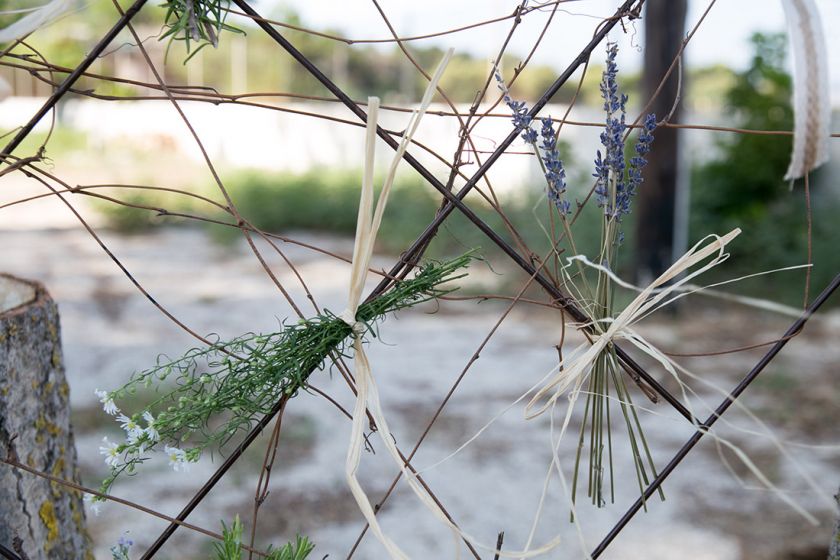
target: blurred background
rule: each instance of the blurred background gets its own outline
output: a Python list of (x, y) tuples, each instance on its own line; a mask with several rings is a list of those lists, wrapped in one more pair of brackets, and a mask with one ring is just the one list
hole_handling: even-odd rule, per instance
[[(751, 1), (707, 1), (649, 2), (643, 20), (627, 20), (607, 36), (619, 46), (619, 85), (629, 95), (628, 120), (651, 110), (681, 126), (658, 128), (644, 184), (624, 225), (619, 276), (644, 284), (705, 235), (742, 228), (729, 261), (701, 278), (704, 284), (808, 262), (811, 253), (810, 299), (840, 271), (838, 236), (840, 140), (832, 138), (831, 161), (810, 176), (810, 227), (803, 184), (783, 181), (791, 150), (793, 77), (781, 4)], [(292, 313), (235, 228), (217, 224), (226, 216), (201, 197), (222, 201), (199, 148), (163, 93), (130, 35), (123, 31), (58, 107), (14, 154), (24, 157), (45, 145), (45, 168), (68, 186), (84, 188), (65, 198), (152, 296), (195, 331), (229, 337), (248, 331), (271, 331)], [(345, 305), (349, 265), (331, 255), (351, 255), (365, 134), (357, 119), (249, 20), (232, 12), (217, 47), (207, 46), (188, 56), (183, 43), (160, 40), (165, 10), (150, 3), (134, 23), (164, 81), (176, 88), (185, 112), (242, 216), (263, 230), (281, 235), (284, 258), (260, 241), (266, 260), (296, 300), (307, 301), (301, 278), (321, 306), (338, 311)], [(737, 444), (787, 493), (823, 522), (814, 528), (759, 484), (736, 459), (707, 441), (668, 479), (665, 503), (652, 503), (615, 542), (604, 558), (798, 559), (824, 558), (834, 518), (830, 497), (840, 484), (836, 331), (840, 318), (833, 301), (767, 370), (743, 400), (781, 439), (789, 457), (737, 410), (720, 432)], [(92, 390), (117, 387), (161, 353), (180, 354), (195, 342), (147, 303), (62, 202), (21, 173), (0, 177), (0, 271), (43, 281), (59, 304), (77, 440), (85, 483), (95, 487), (106, 472), (97, 450), (102, 435), (120, 430), (101, 411)], [(371, 344), (371, 356), (398, 444), (409, 447), (507, 304), (528, 278), (456, 211), (437, 235), (426, 255), (438, 259), (478, 248), (487, 261), (473, 266), (459, 293), (470, 298), (406, 312), (383, 325), (382, 343)], [(345, 558), (363, 522), (343, 482), (343, 460), (350, 423), (326, 401), (305, 393), (289, 406), (271, 495), (259, 525), (262, 544), (285, 542), (299, 530), (316, 542), (315, 557)], [(279, 31), (353, 98), (382, 97), (384, 127), (400, 132), (428, 83), (395, 43), (358, 40), (392, 38), (382, 16), (370, 2), (254, 2), (257, 11), (290, 27)], [(547, 420), (524, 423), (516, 406), (464, 451), (425, 475), (460, 524), (488, 544), (504, 529), (511, 550), (524, 545), (550, 459)], [(399, 37), (433, 36), (403, 43), (406, 51), (428, 72), (450, 46), (457, 51), (440, 86), (462, 113), (474, 103), (490, 113), (473, 128), (474, 150), (462, 154), (460, 170), (469, 177), (513, 127), (494, 83), (479, 97), (512, 25), (516, 1), (380, 3)], [(556, 365), (562, 316), (548, 307), (519, 303), (493, 337), (414, 462), (421, 469), (446, 457)], [(10, 93), (0, 104), (0, 131), (11, 134), (21, 126), (118, 17), (111, 1), (87, 2), (0, 58), (0, 74)], [(513, 98), (534, 103), (620, 2), (595, 0), (546, 5), (523, 15), (499, 64), (506, 81), (536, 49), (510, 89)], [(667, 352), (691, 355), (755, 345), (780, 337), (792, 317), (697, 295), (644, 321), (639, 331)], [(513, 237), (498, 212), (475, 192), (465, 200), (510, 243), (521, 241), (536, 254), (548, 253), (545, 180), (528, 146), (518, 139), (490, 172), (483, 191), (499, 204), (520, 237)], [(604, 118), (599, 87), (606, 51), (600, 46), (541, 113), (568, 120), (559, 136), (571, 196), (583, 201), (592, 185), (593, 162)], [(406, 165), (400, 172), (379, 237), (376, 266), (387, 268), (430, 222), (441, 197)], [(446, 533), (403, 487), (382, 514), (386, 528), (415, 558), (448, 558), (452, 549)], [(115, 492), (173, 515), (218, 464), (218, 456), (183, 477), (162, 463), (115, 487)], [(265, 444), (258, 442), (190, 520), (214, 530), (238, 512), (246, 521)], [(421, 125), (412, 154), (445, 179), (459, 140), (459, 123), (439, 97)], [(160, 521), (113, 504), (88, 520), (99, 558), (126, 530), (141, 549), (164, 527)], [(806, 279), (801, 269), (736, 282), (726, 292), (802, 308)], [(638, 395), (655, 459), (663, 464), (692, 432), (667, 405), (646, 402)], [(609, 508), (580, 513), (585, 548), (592, 548), (638, 494), (627, 452), (615, 469), (628, 475)], [(704, 380), (730, 388), (765, 351), (759, 348), (733, 354), (678, 359)], [(584, 557), (559, 488), (537, 534), (541, 542), (560, 531), (567, 543), (547, 558)], [(826, 32), (834, 109), (831, 130), (840, 132), (840, 37), (828, 26), (840, 17), (840, 3), (817, 0)], [(211, 548), (207, 537), (180, 530), (160, 558), (203, 558)], [(362, 480), (373, 496), (383, 492), (394, 473), (383, 453), (364, 457)], [(589, 203), (574, 230), (579, 252), (595, 254), (600, 234), (598, 209)], [(683, 39), (704, 17), (655, 107), (645, 107)], [(349, 408), (353, 400), (340, 377), (323, 372), (314, 383)], [(699, 382), (694, 407), (715, 406), (721, 393)], [(378, 544), (368, 535), (355, 558), (384, 558)], [(391, 151), (380, 142), (376, 156), (383, 174)], [(196, 196), (126, 186), (178, 188)], [(804, 483), (800, 468), (816, 480), (819, 492)], [(525, 297), (543, 302), (545, 294), (530, 288)], [(455, 33), (436, 33), (487, 22)], [(4, 15), (0, 29), (18, 16)], [(8, 10), (26, 4), (7, 0)]]

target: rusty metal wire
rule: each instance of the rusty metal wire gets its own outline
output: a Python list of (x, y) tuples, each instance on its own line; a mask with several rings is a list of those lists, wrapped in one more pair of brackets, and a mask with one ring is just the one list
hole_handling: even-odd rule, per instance
[[(143, 43), (130, 24), (146, 0), (136, 0), (126, 11), (121, 11), (115, 24), (75, 68), (67, 68), (39, 59), (6, 53), (0, 59), (0, 65), (21, 70), (54, 87), (54, 92), (0, 153), (7, 166), (2, 175), (16, 169), (39, 181), (51, 191), (43, 196), (59, 197), (141, 292), (169, 318), (199, 340), (205, 339), (179, 320), (149, 294), (66, 199), (68, 194), (99, 196), (118, 204), (140, 207), (166, 215), (216, 222), (213, 218), (146, 207), (92, 192), (100, 185), (72, 187), (37, 165), (40, 157), (18, 158), (12, 154), (33, 129), (69, 93), (112, 101), (152, 99), (167, 100), (177, 108), (180, 101), (247, 105), (270, 110), (292, 112), (354, 126), (365, 126), (364, 104), (351, 98), (278, 31), (277, 27), (306, 32), (347, 44), (393, 42), (403, 49), (403, 43), (454, 33), (475, 27), (512, 19), (511, 37), (521, 17), (537, 11), (555, 10), (566, 0), (558, 0), (528, 7), (524, 2), (511, 14), (454, 29), (402, 38), (394, 31), (391, 39), (350, 39), (264, 18), (245, 0), (232, 0), (238, 9), (230, 12), (249, 18), (333, 94), (332, 98), (277, 92), (227, 94), (210, 89), (168, 85), (143, 49)], [(485, 175), (518, 137), (515, 130), (497, 145), (472, 176), (463, 176), (458, 165), (463, 153), (471, 153), (477, 158), (485, 153), (472, 144), (471, 131), (482, 118), (509, 118), (507, 114), (488, 112), (480, 114), (476, 103), (465, 113), (450, 102), (450, 111), (429, 111), (439, 116), (459, 119), (462, 140), (451, 160), (423, 147), (449, 166), (449, 178), (443, 182), (408, 152), (403, 159), (442, 195), (442, 205), (432, 221), (389, 272), (380, 272), (384, 278), (368, 298), (374, 298), (411, 270), (447, 218), (457, 209), (524, 271), (528, 278), (470, 358), (431, 418), (414, 446), (403, 457), (410, 470), (413, 457), (486, 344), (517, 303), (529, 301), (523, 297), (531, 284), (537, 284), (551, 299), (546, 303), (532, 302), (553, 307), (582, 323), (586, 318), (576, 301), (562, 291), (546, 266), (552, 255), (539, 256), (530, 251), (509, 221), (504, 221), (515, 240), (514, 247), (488, 225), (463, 200), (473, 190), (479, 192), (500, 214), (504, 213)], [(711, 427), (837, 289), (840, 284), (839, 274), (779, 339), (704, 422), (694, 417), (681, 401), (623, 350), (616, 350), (629, 376), (654, 398), (661, 397), (694, 426), (697, 430), (593, 551), (592, 558), (600, 555)], [(255, 498), (253, 521), (255, 527), (261, 495), (264, 499), (280, 431), (280, 417), (287, 401), (283, 399), (252, 429), (176, 517), (170, 517), (122, 499), (104, 496), (169, 521), (169, 526), (141, 558), (152, 558), (180, 526), (186, 527), (219, 539), (216, 533), (185, 523), (187, 517), (276, 416), (278, 423), (266, 453)], [(88, 71), (91, 65), (123, 29), (129, 29), (150, 70), (156, 75), (156, 82), (142, 82)], [(252, 234), (267, 241), (295, 274), (317, 311), (318, 307), (301, 276), (273, 239), (291, 243), (295, 240), (261, 231), (241, 217), (220, 178), (213, 172), (224, 201), (218, 202), (203, 196), (203, 201), (224, 210), (232, 220), (223, 224), (241, 231), (262, 267), (300, 317), (304, 315), (251, 240)], [(535, 118), (556, 93), (588, 59), (612, 28), (637, 18), (645, 0), (626, 0), (613, 16), (604, 20), (588, 45), (533, 105), (529, 114)], [(358, 118), (358, 122), (325, 115), (251, 100), (256, 99), (295, 99), (342, 104)], [(128, 84), (157, 93), (133, 96), (107, 96), (75, 87), (81, 78)], [(667, 122), (662, 126), (742, 134), (791, 135), (790, 131), (750, 130), (738, 128)], [(351, 391), (355, 392), (353, 376), (338, 356), (334, 361)], [(378, 136), (392, 147), (397, 147), (399, 132), (379, 128)], [(2, 461), (37, 476), (52, 476), (14, 461)], [(52, 477), (51, 481), (97, 495), (95, 491)], [(398, 475), (378, 503), (382, 507), (400, 479)], [(598, 123), (564, 120), (560, 123), (573, 126), (603, 126)], [(382, 106), (390, 111), (408, 112), (411, 108), (400, 106)], [(364, 528), (347, 556), (351, 557), (365, 534)], [(453, 193), (454, 179), (460, 176), (466, 183)], [(702, 22), (702, 17), (683, 43), (683, 49)], [(59, 83), (52, 75), (57, 72), (69, 74)], [(348, 257), (309, 247), (346, 261)], [(212, 172), (214, 166), (205, 151), (206, 164)], [(122, 185), (126, 187), (156, 189), (164, 187)], [(480, 96), (484, 96), (490, 83), (489, 75)], [(197, 197), (180, 189), (166, 189), (178, 193)], [(253, 533), (249, 551), (264, 555), (253, 547)], [(670, 72), (678, 63), (681, 51), (675, 57)], [(405, 48), (405, 55), (423, 72)], [(195, 141), (201, 147), (200, 137), (192, 130)], [(388, 17), (376, 3), (386, 24)], [(476, 560), (479, 554), (467, 544)], [(4, 205), (24, 203), (34, 197)], [(191, 128), (188, 118), (182, 113), (185, 124)], [(518, 76), (531, 56), (517, 70)], [(429, 486), (426, 491), (437, 501)], [(498, 56), (504, 53), (506, 41)]]

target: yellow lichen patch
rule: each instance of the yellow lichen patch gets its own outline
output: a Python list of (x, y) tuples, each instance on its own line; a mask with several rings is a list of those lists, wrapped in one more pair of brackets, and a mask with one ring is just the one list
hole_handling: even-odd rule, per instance
[(62, 381), (59, 387), (58, 391), (61, 397), (66, 400), (69, 396), (69, 389), (70, 391), (69, 385), (66, 381)]
[(47, 327), (49, 336), (51, 341), (56, 342), (58, 341), (58, 335), (56, 321), (48, 321)]
[(34, 468), (35, 466), (35, 461), (33, 456), (30, 452), (27, 456), (26, 462), (28, 466)]
[[(63, 452), (55, 461), (51, 471), (52, 475), (58, 478), (63, 478), (66, 464)], [(50, 483), (53, 495), (56, 498), (60, 498), (62, 494), (62, 487), (58, 482), (51, 481)]]
[(39, 416), (35, 423), (36, 430), (39, 432), (45, 431), (52, 436), (56, 436), (60, 435), (62, 431), (60, 427), (56, 424), (48, 420), (42, 411)]
[(50, 550), (58, 536), (58, 523), (55, 514), (55, 509), (53, 503), (49, 501), (44, 501), (39, 510), (39, 516), (42, 522), (48, 531), (47, 540), (44, 544), (45, 551)]
[(60, 348), (57, 344), (53, 350), (51, 358), (51, 363), (54, 368), (57, 368), (61, 366), (62, 362)]
[(85, 530), (84, 518), (81, 510), (75, 506), (74, 500), (70, 500), (72, 512), (71, 517), (75, 527), (77, 531), (81, 531)]

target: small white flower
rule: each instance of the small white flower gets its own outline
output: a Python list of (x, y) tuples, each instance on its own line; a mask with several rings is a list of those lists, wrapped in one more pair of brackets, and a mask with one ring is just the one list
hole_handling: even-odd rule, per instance
[(83, 497), (84, 502), (88, 504), (89, 509), (94, 513), (94, 515), (98, 516), (101, 510), (101, 507), (104, 500), (100, 497), (89, 494), (85, 494), (84, 499)]
[(142, 432), (137, 447), (137, 452), (138, 456), (142, 458), (142, 456), (146, 453), (149, 442), (145, 433), (146, 432)]
[(123, 414), (120, 414), (117, 419), (121, 426), (127, 433), (127, 442), (130, 444), (135, 444), (141, 439), (145, 432), (139, 425), (137, 422)]
[(95, 392), (96, 396), (100, 399), (100, 401), (103, 405), (103, 409), (107, 414), (111, 415), (115, 415), (119, 413), (119, 410), (115, 404), (112, 398), (107, 391), (96, 389)]
[(165, 448), (165, 453), (167, 454), (169, 461), (169, 465), (177, 472), (188, 472), (189, 468), (189, 463), (186, 456), (186, 452), (176, 447), (167, 446)]
[(106, 464), (112, 467), (115, 467), (119, 466), (120, 460), (120, 454), (118, 450), (119, 446), (117, 443), (108, 441), (106, 436), (103, 440), (104, 445), (100, 447), (100, 453), (105, 456), (105, 460)]
[(147, 424), (147, 426), (144, 431), (152, 442), (156, 442), (160, 440), (160, 436), (156, 429), (155, 424), (155, 419), (152, 414), (148, 411), (144, 411), (143, 417)]

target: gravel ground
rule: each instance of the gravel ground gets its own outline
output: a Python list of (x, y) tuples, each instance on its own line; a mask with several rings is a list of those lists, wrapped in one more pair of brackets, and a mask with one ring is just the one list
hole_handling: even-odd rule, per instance
[[(775, 483), (822, 522), (815, 528), (757, 483), (730, 453), (719, 454), (713, 441), (703, 441), (666, 482), (667, 501), (652, 500), (611, 545), (604, 559), (638, 559), (767, 560), (823, 558), (833, 521), (830, 498), (840, 484), (838, 435), (837, 332), (840, 315), (828, 313), (788, 346), (743, 401), (769, 424), (798, 463), (818, 482), (819, 494), (808, 489), (793, 465), (765, 438), (736, 429), (756, 427), (736, 411), (719, 433), (742, 447)], [(413, 462), (462, 528), (488, 545), (505, 530), (505, 550), (519, 549), (526, 541), (550, 459), (548, 417), (524, 421), (521, 404), (514, 406), (462, 452), (433, 468), (535, 383), (557, 362), (558, 315), (533, 306), (519, 306), (500, 328), (471, 369)], [(94, 399), (94, 388), (117, 388), (134, 371), (152, 364), (158, 353), (177, 354), (194, 344), (190, 337), (150, 305), (86, 233), (70, 224), (51, 203), (42, 203), (26, 218), (14, 211), (0, 231), (1, 271), (43, 281), (59, 305), (80, 460), (86, 483), (93, 486), (106, 472), (97, 448), (103, 435), (117, 433)], [(127, 237), (104, 231), (103, 239), (154, 298), (198, 333), (217, 333), (223, 338), (249, 331), (273, 331), (290, 310), (245, 245), (216, 245), (202, 230), (163, 228), (152, 233)], [(281, 450), (260, 520), (261, 544), (281, 543), (301, 531), (317, 544), (315, 557), (344, 558), (364, 524), (344, 482), (343, 467), (350, 425), (340, 411), (318, 395), (302, 394), (291, 401), (284, 422)], [(446, 302), (401, 313), (383, 324), (381, 341), (371, 343), (369, 354), (396, 442), (404, 451), (410, 448), (454, 380), (505, 308), (498, 303)], [(697, 300), (677, 315), (650, 318), (641, 329), (646, 337), (670, 351), (702, 351), (755, 343), (779, 336), (789, 319)], [(628, 448), (615, 444), (616, 502), (598, 511), (582, 502), (578, 515), (581, 537), (569, 521), (568, 506), (556, 478), (551, 484), (536, 543), (560, 534), (563, 540), (546, 558), (584, 558), (580, 538), (590, 550), (639, 494)], [(386, 532), (414, 558), (454, 558), (452, 537), (401, 484), (380, 515)], [(115, 487), (117, 495), (174, 515), (220, 462), (206, 458), (187, 475), (170, 471), (162, 457)], [(260, 439), (189, 520), (213, 530), (237, 513), (248, 521), (265, 443)], [(292, 244), (281, 247), (295, 264), (320, 304), (335, 311), (344, 308), (349, 265)], [(165, 523), (117, 504), (107, 504), (100, 516), (87, 516), (99, 559), (126, 530), (142, 550)], [(662, 465), (693, 432), (667, 405), (653, 405), (638, 394), (635, 401), (649, 410), (641, 415), (657, 465)], [(761, 349), (725, 357), (682, 360), (705, 379), (729, 387), (759, 358)], [(374, 501), (380, 496), (396, 472), (374, 437), (375, 454), (364, 454), (360, 479)], [(207, 558), (210, 539), (181, 529), (158, 558)], [(352, 407), (352, 397), (339, 375), (317, 373), (312, 384), (334, 396), (345, 407)], [(277, 255), (266, 251), (270, 264), (298, 302), (306, 301), (294, 276)], [(347, 255), (353, 250), (351, 240), (302, 233), (296, 238)], [(385, 559), (378, 543), (367, 535), (354, 559)], [(559, 450), (566, 473), (572, 472), (573, 436)], [(721, 396), (696, 384), (702, 398), (692, 401), (700, 414), (703, 400), (716, 405)], [(474, 270), (481, 283), (494, 276), (485, 269)], [(385, 266), (391, 259), (381, 256), (374, 265)], [(575, 434), (580, 410), (569, 428)]]

